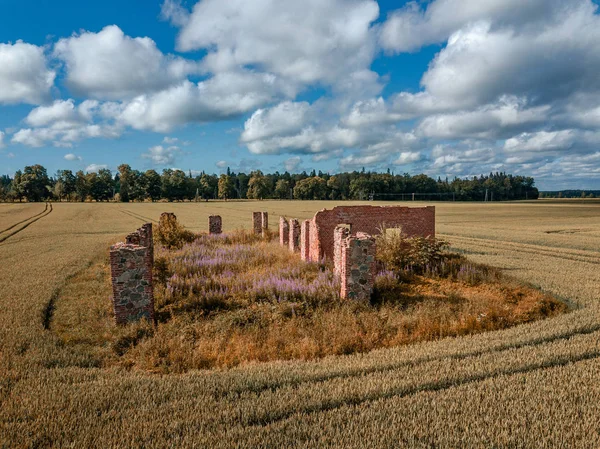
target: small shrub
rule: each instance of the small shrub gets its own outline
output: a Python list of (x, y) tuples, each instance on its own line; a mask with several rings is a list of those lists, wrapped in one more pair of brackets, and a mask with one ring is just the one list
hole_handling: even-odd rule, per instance
[(163, 213), (160, 217), (159, 223), (154, 233), (156, 243), (170, 249), (174, 249), (181, 248), (186, 243), (193, 241), (197, 236), (191, 232), (185, 229), (178, 222), (174, 213)]
[(420, 274), (441, 263), (445, 258), (445, 251), (449, 245), (446, 241), (432, 237), (414, 237), (410, 238), (406, 237), (399, 232), (389, 232), (384, 228), (377, 238), (377, 260), (388, 270), (398, 273), (404, 270), (409, 270), (415, 273)]

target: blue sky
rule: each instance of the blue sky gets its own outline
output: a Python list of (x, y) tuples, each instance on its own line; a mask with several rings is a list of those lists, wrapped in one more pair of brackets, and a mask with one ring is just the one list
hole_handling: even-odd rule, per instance
[(174, 167), (193, 171), (254, 170), (273, 171), (314, 169), (332, 172), (365, 168), (445, 177), (468, 176), (500, 170), (535, 177), (540, 188), (600, 188), (600, 20), (595, 2), (588, 0), (439, 0), (416, 2), (377, 2), (373, 0), (292, 0), (112, 1), (105, 2), (0, 0), (0, 173), (10, 174), (26, 165), (41, 163), (52, 173), (61, 168), (90, 170), (127, 163), (138, 169)]

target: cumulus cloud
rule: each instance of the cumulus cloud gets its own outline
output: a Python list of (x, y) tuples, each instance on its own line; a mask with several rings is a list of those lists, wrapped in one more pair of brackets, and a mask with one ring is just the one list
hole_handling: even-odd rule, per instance
[[(369, 68), (376, 50), (375, 34), (371, 32), (371, 25), (379, 16), (379, 6), (374, 0), (311, 0), (304, 2), (289, 0), (260, 0), (253, 2), (234, 0), (225, 2), (218, 0), (204, 0), (197, 3), (188, 17), (170, 1), (165, 3), (165, 8), (176, 24), (185, 22), (178, 37), (178, 50), (185, 51), (205, 49), (209, 52), (203, 61), (203, 66), (211, 72), (218, 73), (250, 65), (257, 67), (303, 85), (317, 83), (343, 87), (343, 82), (355, 88), (358, 83), (372, 84), (378, 77)], [(170, 11), (178, 11), (176, 15)]]
[(299, 156), (295, 156), (287, 159), (283, 162), (284, 167), (286, 171), (291, 172), (296, 172), (298, 168), (302, 162), (302, 160)]
[(20, 103), (39, 104), (49, 99), (51, 90), (54, 84), (56, 72), (49, 69), (43, 48), (19, 41), (14, 44), (8, 44), (0, 43), (0, 104), (15, 104)]
[(389, 14), (380, 31), (380, 43), (384, 49), (396, 52), (410, 52), (418, 50), (423, 46), (431, 44), (444, 42), (454, 32), (471, 23), (483, 20), (493, 21), (499, 26), (509, 24), (529, 27), (543, 20), (547, 20), (565, 10), (565, 4), (577, 2), (566, 2), (562, 0), (529, 0), (525, 2), (518, 0), (436, 0), (421, 6), (415, 1), (411, 1), (404, 7)]
[(85, 32), (58, 41), (54, 49), (55, 56), (65, 62), (66, 70), (66, 83), (76, 94), (102, 99), (120, 99), (165, 89), (184, 80), (189, 74), (198, 72), (197, 63), (177, 57), (163, 54), (157, 47), (155, 42), (147, 37), (128, 37), (116, 24), (106, 27), (97, 33)]
[(81, 161), (83, 157), (79, 156), (78, 156), (72, 153), (69, 153), (64, 155), (64, 159), (68, 161)]
[(104, 164), (98, 164), (94, 163), (89, 165), (88, 165), (85, 170), (87, 173), (91, 173), (93, 172), (97, 173), (99, 171), (103, 169), (108, 169), (108, 165)]
[(122, 127), (116, 124), (96, 119), (100, 112), (99, 103), (93, 100), (87, 100), (76, 106), (73, 99), (57, 100), (50, 105), (37, 107), (30, 112), (24, 121), (31, 127), (18, 130), (11, 138), (11, 142), (33, 147), (40, 147), (50, 144), (57, 147), (70, 147), (78, 141), (89, 138), (115, 138), (120, 136), (122, 132)]
[(1, 131), (0, 132), (0, 149), (5, 147), (4, 141), (5, 133)]
[(395, 165), (404, 165), (413, 163), (421, 161), (423, 158), (423, 154), (418, 151), (414, 152), (401, 152), (399, 156), (393, 163)]
[(233, 118), (281, 97), (293, 96), (295, 92), (290, 92), (287, 85), (271, 75), (246, 71), (218, 74), (207, 80), (195, 84), (187, 80), (177, 85), (157, 93), (138, 96), (130, 101), (118, 104), (105, 105), (105, 114), (113, 117), (118, 121), (135, 129), (153, 130), (159, 132), (167, 132), (178, 126), (192, 122), (203, 123)]
[(180, 148), (176, 146), (171, 146), (167, 147), (160, 145), (149, 148), (147, 153), (142, 154), (142, 158), (149, 159), (153, 165), (162, 166), (172, 166), (175, 162), (176, 157), (180, 152)]

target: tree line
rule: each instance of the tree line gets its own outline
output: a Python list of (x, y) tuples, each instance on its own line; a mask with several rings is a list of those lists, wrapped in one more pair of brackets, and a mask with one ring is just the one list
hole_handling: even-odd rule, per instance
[(366, 200), (371, 199), (381, 200), (422, 199), (473, 201), (499, 201), (529, 199), (538, 199), (539, 193), (532, 177), (515, 176), (499, 172), (468, 178), (434, 179), (424, 174), (415, 175), (371, 172), (366, 170), (332, 174), (313, 171), (294, 174), (288, 172), (265, 174), (259, 170), (247, 174), (243, 172), (235, 173), (229, 169), (221, 175), (202, 173), (195, 175), (176, 169), (164, 169), (161, 174), (154, 170), (138, 171), (123, 163), (114, 175), (109, 169), (101, 169), (95, 172), (60, 170), (53, 176), (49, 176), (46, 169), (40, 165), (27, 166), (22, 170), (17, 171), (12, 178), (6, 175), (0, 176), (0, 201), (124, 201), (174, 201), (224, 199)]

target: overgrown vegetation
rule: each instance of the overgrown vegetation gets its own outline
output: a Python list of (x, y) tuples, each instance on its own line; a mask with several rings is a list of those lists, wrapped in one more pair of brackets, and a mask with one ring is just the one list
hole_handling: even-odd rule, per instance
[[(183, 229), (172, 214), (163, 214), (155, 233), (158, 245), (155, 260), (155, 302), (159, 324), (155, 330), (143, 323), (130, 326), (129, 331), (120, 329), (110, 338), (110, 330), (104, 330), (118, 359), (117, 363), (152, 371), (179, 372), (200, 368), (229, 367), (249, 362), (285, 359), (312, 359), (332, 355), (349, 354), (450, 336), (463, 335), (502, 328), (551, 316), (567, 310), (563, 303), (537, 290), (502, 276), (500, 272), (489, 267), (471, 263), (461, 256), (447, 252), (448, 242), (431, 238), (405, 238), (400, 233), (384, 232), (377, 238), (378, 261), (382, 270), (377, 277), (372, 301), (368, 303), (341, 300), (339, 280), (334, 277), (331, 266), (304, 262), (288, 250), (248, 232), (240, 231), (218, 235), (194, 235)], [(71, 340), (68, 329), (73, 326), (62, 327), (66, 340)], [(115, 363), (113, 355), (106, 357), (107, 363)]]
[[(106, 286), (109, 267), (95, 265), (64, 284), (65, 277), (84, 268), (91, 258), (105, 260), (108, 245), (121, 239), (143, 222), (127, 213), (157, 220), (163, 210), (172, 210), (189, 230), (204, 231), (209, 215), (222, 214), (226, 230), (246, 226), (257, 203), (221, 203), (201, 204), (75, 204), (55, 204), (52, 213), (0, 244), (0, 447), (212, 447), (315, 447), (380, 448), (402, 446), (419, 448), (496, 447), (548, 448), (565, 447), (580, 449), (600, 446), (598, 433), (600, 306), (597, 289), (600, 284), (600, 211), (597, 204), (436, 204), (437, 231), (473, 262), (501, 267), (506, 273), (537, 285), (574, 305), (570, 313), (501, 330), (306, 362), (299, 360), (250, 364), (227, 370), (191, 371), (182, 375), (156, 375), (137, 369), (102, 368), (132, 355), (132, 341), (147, 329), (115, 328)], [(0, 204), (0, 229), (5, 229), (44, 210), (44, 204)], [(285, 202), (267, 204), (270, 216), (285, 215), (306, 219), (329, 203)], [(49, 331), (42, 328), (40, 316), (56, 288), (61, 288)], [(57, 334), (60, 322), (72, 330), (79, 328), (77, 341), (64, 342)], [(120, 350), (107, 339), (123, 331)], [(94, 320), (96, 331), (87, 332)]]

